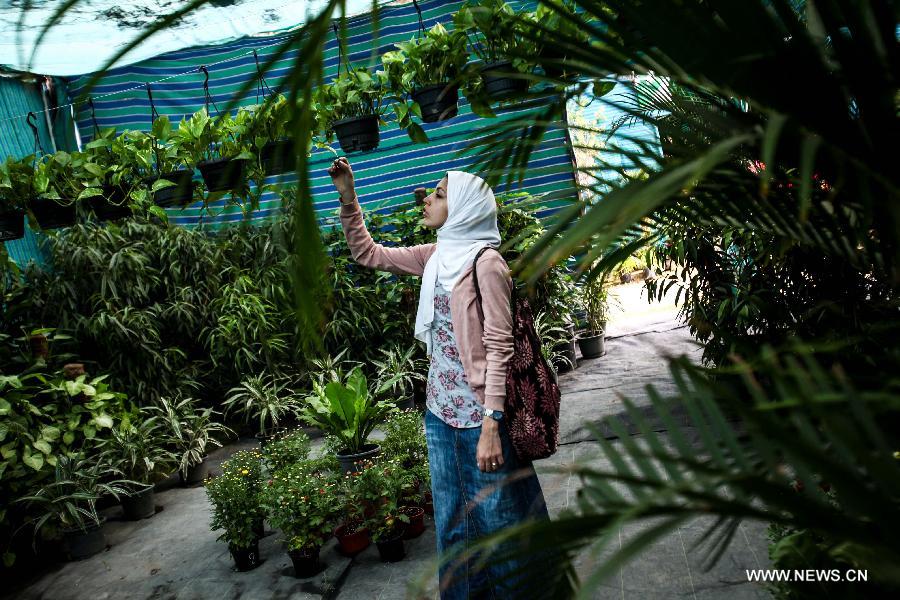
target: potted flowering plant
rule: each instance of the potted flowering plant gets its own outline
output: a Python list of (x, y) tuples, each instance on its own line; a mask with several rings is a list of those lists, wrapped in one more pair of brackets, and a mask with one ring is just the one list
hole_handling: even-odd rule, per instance
[[(343, 519), (335, 529), (334, 534), (338, 541), (341, 552), (346, 556), (354, 556), (367, 548), (372, 543), (369, 531), (365, 524), (365, 495), (363, 487), (365, 481), (360, 479), (360, 470), (342, 474), (342, 478), (338, 480), (339, 498), (339, 504), (342, 508)], [(371, 465), (370, 460), (360, 467)]]
[(385, 53), (381, 59), (391, 88), (399, 100), (409, 93), (414, 101), (411, 106), (402, 101), (395, 104), (399, 127), (406, 128), (412, 141), (428, 141), (421, 127), (411, 127), (411, 115), (418, 115), (424, 122), (429, 123), (445, 120), (456, 116), (458, 111), (458, 91), (465, 78), (465, 67), (468, 60), (466, 33), (457, 30), (449, 31), (439, 22), (420, 38), (396, 44), (397, 50)]
[(389, 93), (387, 78), (383, 72), (370, 73), (365, 67), (359, 67), (351, 70), (339, 74), (333, 82), (319, 86), (314, 95), (314, 109), (316, 116), (316, 132), (322, 139), (324, 143), (330, 143), (336, 134), (339, 143), (345, 152), (367, 151), (377, 148), (380, 140), (379, 125), (384, 124), (384, 114), (387, 109), (384, 102)]
[(302, 464), (296, 464), (272, 475), (265, 490), (263, 504), (269, 515), (270, 523), (281, 531), (297, 577), (310, 577), (320, 571), (319, 552), (332, 531), (337, 511), (337, 485), (333, 477), (311, 471)]
[(403, 540), (406, 528), (410, 520), (408, 515), (400, 509), (400, 501), (405, 491), (412, 487), (411, 479), (408, 473), (397, 460), (384, 460), (373, 464), (359, 473), (359, 488), (370, 514), (366, 517), (366, 525), (376, 543), (383, 562), (395, 562), (401, 560), (405, 555)]
[(262, 481), (261, 456), (258, 452), (246, 451), (239, 451), (222, 464), (222, 475), (206, 481), (206, 489), (208, 497), (213, 506), (213, 516), (210, 527), (214, 531), (222, 528), (223, 531), (218, 540), (227, 542), (238, 571), (251, 570), (259, 565), (259, 551), (258, 542), (263, 534), (262, 527), (265, 511), (261, 502)]
[(534, 69), (534, 63), (525, 57), (535, 57), (536, 46), (525, 34), (526, 23), (534, 20), (535, 12), (516, 13), (504, 0), (482, 0), (477, 3), (465, 3), (454, 16), (455, 29), (466, 32), (472, 42), (472, 48), (481, 60), (480, 77), (475, 86), (476, 92), (482, 92), (491, 100), (502, 100), (522, 94), (528, 90), (529, 82), (527, 76)]

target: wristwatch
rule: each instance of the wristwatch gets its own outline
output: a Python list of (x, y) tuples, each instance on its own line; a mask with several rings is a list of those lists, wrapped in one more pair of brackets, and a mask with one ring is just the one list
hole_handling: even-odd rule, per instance
[(503, 412), (499, 410), (495, 410), (488, 408), (484, 408), (484, 416), (492, 418), (496, 421), (500, 422), (503, 418)]

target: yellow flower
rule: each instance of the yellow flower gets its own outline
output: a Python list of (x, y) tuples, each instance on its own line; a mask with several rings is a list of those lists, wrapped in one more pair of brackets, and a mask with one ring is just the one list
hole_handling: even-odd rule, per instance
[(249, 475), (250, 471), (246, 469), (242, 469), (241, 473), (243, 474), (241, 475)]

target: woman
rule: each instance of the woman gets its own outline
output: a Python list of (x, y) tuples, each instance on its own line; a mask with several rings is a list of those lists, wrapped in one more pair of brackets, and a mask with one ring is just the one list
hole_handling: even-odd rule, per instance
[[(478, 537), (531, 518), (548, 518), (541, 487), (531, 464), (518, 463), (503, 423), (506, 371), (513, 347), (510, 301), (512, 282), (507, 264), (497, 249), (500, 243), (494, 195), (481, 178), (461, 171), (449, 171), (423, 203), (423, 225), (437, 230), (437, 243), (394, 249), (375, 244), (365, 226), (356, 194), (352, 170), (346, 158), (339, 158), (328, 170), (340, 197), (342, 226), (354, 260), (365, 267), (423, 277), (415, 325), (415, 337), (426, 344), (430, 365), (427, 384), (425, 428), (429, 454), (438, 551), (443, 558), (456, 545), (467, 546)], [(482, 569), (474, 569), (474, 560), (465, 563), (441, 561), (441, 599), (513, 597), (511, 573), (522, 565), (491, 561)], [(487, 247), (477, 262), (477, 277), (482, 297), (481, 311), (476, 298), (472, 269), (476, 253)], [(503, 483), (514, 470), (517, 476)]]

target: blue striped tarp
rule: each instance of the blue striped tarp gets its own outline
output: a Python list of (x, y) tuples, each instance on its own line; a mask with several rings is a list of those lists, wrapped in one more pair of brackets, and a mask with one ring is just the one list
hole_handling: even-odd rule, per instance
[[(98, 126), (105, 128), (148, 130), (151, 124), (150, 105), (144, 85), (151, 82), (156, 110), (176, 123), (204, 106), (203, 74), (197, 70), (202, 65), (208, 65), (210, 93), (218, 107), (227, 104), (242, 85), (257, 76), (253, 53), (257, 50), (261, 64), (287, 36), (281, 35), (247, 38), (218, 46), (182, 50), (108, 72), (92, 91)], [(386, 209), (410, 204), (413, 188), (434, 185), (448, 169), (467, 169), (471, 160), (458, 152), (484, 132), (479, 131), (494, 121), (475, 116), (461, 97), (459, 115), (445, 122), (423, 125), (431, 141), (427, 144), (412, 144), (405, 132), (392, 125), (382, 129), (379, 149), (349, 156), (354, 167), (360, 199), (364, 206)], [(548, 212), (576, 197), (573, 163), (563, 122), (547, 133), (541, 147), (534, 153), (525, 178), (518, 189), (535, 194), (546, 194)], [(377, 40), (373, 36), (372, 16), (368, 14), (347, 19), (347, 51), (353, 64), (369, 64), (376, 43), (376, 60), (395, 43), (415, 37), (419, 20), (411, 4), (381, 8)], [(334, 156), (325, 149), (314, 152), (309, 162), (313, 200), (320, 219), (333, 214), (338, 204), (326, 170)], [(244, 219), (239, 206), (225, 206), (225, 199), (210, 203), (209, 213), (203, 216), (201, 204), (168, 211), (170, 222), (192, 227), (202, 221), (214, 227)], [(452, 15), (462, 3), (450, 0), (427, 0), (420, 3), (426, 29), (439, 22), (452, 27)], [(281, 201), (276, 193), (264, 193), (259, 209), (250, 217), (256, 222), (277, 216)], [(275, 88), (289, 71), (297, 53), (293, 49), (278, 61), (266, 78), (270, 87)], [(337, 74), (339, 57), (337, 38), (332, 34), (324, 48), (326, 81)], [(89, 140), (94, 130), (90, 110), (83, 104), (76, 116), (83, 139)], [(539, 104), (512, 106), (498, 113), (498, 119), (509, 119), (540, 108)], [(69, 80), (70, 95), (78, 98), (88, 79), (88, 75)], [(285, 186), (296, 182), (292, 175), (266, 181)], [(256, 104), (255, 94), (240, 100), (240, 105)]]

